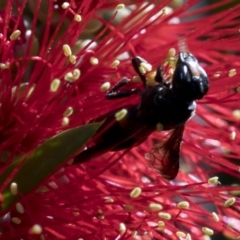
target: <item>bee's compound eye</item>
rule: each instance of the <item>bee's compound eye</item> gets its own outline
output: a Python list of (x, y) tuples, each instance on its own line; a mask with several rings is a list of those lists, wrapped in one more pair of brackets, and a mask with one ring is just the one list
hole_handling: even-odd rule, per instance
[(203, 68), (199, 65), (197, 60), (194, 56), (190, 54), (185, 57), (184, 56), (183, 54), (180, 54), (173, 77), (172, 84), (173, 91), (175, 95), (187, 101), (192, 101), (203, 98), (204, 96), (207, 92), (209, 87), (209, 83), (207, 75)]

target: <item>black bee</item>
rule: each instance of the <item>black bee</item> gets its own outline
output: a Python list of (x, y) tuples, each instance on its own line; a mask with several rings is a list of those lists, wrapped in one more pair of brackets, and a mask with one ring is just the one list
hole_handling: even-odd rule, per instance
[(209, 87), (209, 83), (207, 75), (203, 68), (199, 65), (197, 60), (191, 53), (180, 52), (178, 58), (173, 76), (170, 82), (164, 79), (161, 66), (157, 68), (155, 78), (156, 85), (147, 87), (145, 75), (140, 70), (141, 63), (148, 64), (143, 58), (137, 57), (132, 57), (132, 63), (133, 67), (141, 79), (144, 87), (143, 89), (120, 90), (122, 87), (131, 81), (127, 78), (122, 78), (111, 90), (107, 92), (106, 97), (108, 99), (124, 98), (134, 94), (139, 94), (140, 98), (140, 102), (136, 105), (127, 104), (124, 108), (127, 114), (120, 120), (116, 122), (115, 114), (123, 108), (118, 109), (106, 115), (94, 120), (95, 121), (105, 120), (103, 124), (95, 135), (99, 137), (93, 138), (94, 145), (88, 148), (75, 157), (74, 163), (81, 163), (100, 155), (108, 151), (116, 151), (125, 149), (135, 147), (142, 143), (152, 132), (156, 130), (156, 126), (163, 131), (174, 129), (166, 138), (165, 141), (154, 146), (150, 153), (153, 166), (161, 173), (163, 177), (169, 180), (174, 179), (178, 173), (180, 148), (185, 124), (194, 113), (196, 106), (195, 100), (203, 98), (207, 92)]

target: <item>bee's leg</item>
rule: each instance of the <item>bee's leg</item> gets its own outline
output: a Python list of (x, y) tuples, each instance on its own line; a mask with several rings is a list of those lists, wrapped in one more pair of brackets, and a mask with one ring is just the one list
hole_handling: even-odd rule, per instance
[(163, 77), (163, 70), (161, 66), (159, 66), (156, 71), (155, 81), (161, 84), (164, 84), (165, 82), (164, 78)]
[(139, 90), (138, 89), (124, 90), (117, 90), (119, 89), (130, 82), (131, 81), (127, 78), (125, 77), (119, 81), (114, 87), (113, 85), (113, 88), (106, 93), (106, 99), (113, 99), (127, 97), (133, 94), (138, 94), (139, 92)]
[(140, 69), (141, 63), (144, 63), (149, 64), (146, 60), (138, 56), (134, 57), (132, 59), (132, 64), (135, 71), (139, 76), (141, 79), (145, 88), (146, 85), (146, 79), (144, 75), (141, 71)]

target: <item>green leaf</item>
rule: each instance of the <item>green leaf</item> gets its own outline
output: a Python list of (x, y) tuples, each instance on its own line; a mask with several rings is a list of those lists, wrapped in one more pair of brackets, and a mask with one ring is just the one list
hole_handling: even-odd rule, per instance
[[(93, 123), (72, 129), (63, 132), (59, 134), (48, 140), (39, 146), (31, 153), (23, 156), (14, 162), (4, 171), (0, 177), (0, 186), (4, 183), (9, 176), (11, 181), (2, 192), (4, 198), (4, 202), (2, 204), (2, 211), (5, 211), (18, 201), (20, 197), (19, 195), (12, 195), (10, 191), (10, 186), (12, 182), (16, 182), (18, 185), (18, 190), (21, 194), (25, 195), (37, 187), (43, 180), (49, 176), (65, 161), (72, 156), (83, 147), (86, 143), (93, 135), (97, 130), (102, 123)], [(20, 167), (16, 172), (15, 176), (13, 170)], [(10, 177), (10, 174), (14, 175)]]

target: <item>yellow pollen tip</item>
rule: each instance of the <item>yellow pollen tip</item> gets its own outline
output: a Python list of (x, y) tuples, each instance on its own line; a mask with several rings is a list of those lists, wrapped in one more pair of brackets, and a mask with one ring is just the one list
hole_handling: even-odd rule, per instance
[(234, 131), (230, 133), (230, 140), (234, 140), (236, 137), (236, 132)]
[(214, 78), (216, 78), (220, 77), (221, 74), (219, 73), (215, 73), (214, 76)]
[(57, 79), (55, 79), (51, 82), (50, 89), (51, 92), (55, 92), (59, 89), (61, 82), (60, 80), (56, 78)]
[(75, 14), (74, 17), (74, 21), (79, 22), (83, 21), (82, 20), (82, 18), (80, 14)]
[(221, 183), (217, 180), (220, 179), (216, 176), (208, 179), (208, 184), (211, 185), (216, 185)]
[(188, 209), (190, 205), (189, 202), (185, 201), (181, 201), (183, 202), (179, 202), (177, 205), (178, 208), (184, 209)]
[(63, 9), (67, 9), (70, 5), (68, 2), (64, 2), (61, 6)]
[(111, 197), (108, 198), (104, 201), (107, 203), (113, 203), (114, 201), (115, 200), (111, 198)]
[(16, 224), (20, 224), (21, 222), (21, 220), (20, 219), (16, 217), (12, 217), (11, 220), (12, 222)]
[(15, 30), (10, 36), (10, 40), (15, 40), (21, 35), (21, 31), (19, 30)]
[(136, 198), (140, 196), (142, 191), (143, 190), (139, 187), (134, 188), (131, 192), (130, 195), (131, 198)]
[(97, 218), (101, 220), (103, 220), (105, 218), (104, 215), (103, 211), (100, 209), (99, 208)]
[(202, 227), (202, 232), (205, 234), (210, 236), (214, 234), (214, 231), (211, 229), (207, 227)]
[(69, 57), (69, 61), (73, 64), (76, 64), (76, 59), (78, 58), (74, 55), (70, 55)]
[(97, 65), (99, 62), (98, 58), (94, 57), (91, 57), (90, 59), (90, 63), (93, 65)]
[(30, 88), (28, 92), (26, 98), (27, 96), (27, 99), (30, 97), (33, 92), (35, 88), (35, 85), (31, 87)]
[(110, 82), (106, 82), (102, 84), (100, 88), (101, 91), (104, 92), (108, 90), (109, 90), (110, 86), (111, 86)]
[(24, 208), (22, 204), (20, 203), (16, 203), (16, 209), (18, 213), (23, 214), (24, 212)]
[(233, 198), (229, 198), (229, 199), (225, 201), (224, 206), (225, 207), (229, 207), (233, 205), (235, 203), (236, 199), (237, 198), (231, 197)]
[(72, 115), (73, 111), (73, 108), (72, 107), (68, 107), (63, 114), (64, 117), (68, 117), (68, 116)]
[(176, 232), (176, 236), (184, 238), (186, 237), (186, 234), (184, 232), (178, 231)]
[(80, 77), (81, 73), (79, 69), (74, 69), (73, 72), (73, 76), (76, 81), (79, 77)]
[(66, 56), (68, 57), (73, 54), (72, 53), (70, 46), (68, 44), (64, 44), (62, 48), (65, 55)]
[(10, 65), (10, 63), (8, 62), (4, 63), (0, 63), (0, 68), (1, 70), (8, 69)]
[(122, 232), (122, 234), (126, 232), (126, 225), (124, 223), (120, 223), (119, 226), (119, 230), (121, 234)]
[(118, 4), (116, 7), (116, 11), (118, 11), (126, 7), (125, 6), (124, 4)]
[(229, 72), (229, 77), (231, 77), (235, 76), (237, 72), (236, 69), (231, 69)]
[(114, 60), (111, 65), (111, 68), (116, 68), (120, 63), (120, 61), (118, 60)]
[(63, 117), (62, 121), (61, 125), (62, 123), (62, 126), (67, 126), (69, 123), (70, 122), (68, 117)]
[(12, 195), (17, 195), (18, 187), (17, 183), (13, 182), (12, 184), (11, 182), (10, 189)]
[(32, 226), (29, 231), (30, 234), (38, 235), (42, 233), (42, 227), (38, 224), (36, 224)]
[(79, 69), (75, 69), (71, 72), (69, 72), (65, 74), (64, 78), (65, 80), (70, 82), (74, 82), (79, 79), (80, 75), (81, 75), (81, 71)]
[(171, 215), (169, 213), (163, 212), (159, 212), (158, 215), (159, 217), (166, 220), (170, 220), (171, 219)]
[(115, 114), (115, 117), (118, 122), (119, 121), (123, 120), (127, 115), (128, 112), (127, 109), (123, 109), (119, 111)]
[(240, 120), (240, 110), (238, 109), (234, 110), (232, 113), (233, 116), (236, 120)]
[(163, 221), (158, 221), (158, 227), (160, 228), (164, 228), (165, 224)]
[(215, 222), (219, 222), (219, 218), (217, 214), (214, 212), (212, 212), (212, 216)]
[(150, 202), (149, 207), (152, 211), (159, 211), (163, 209), (162, 205), (160, 204), (155, 203), (151, 203)]

